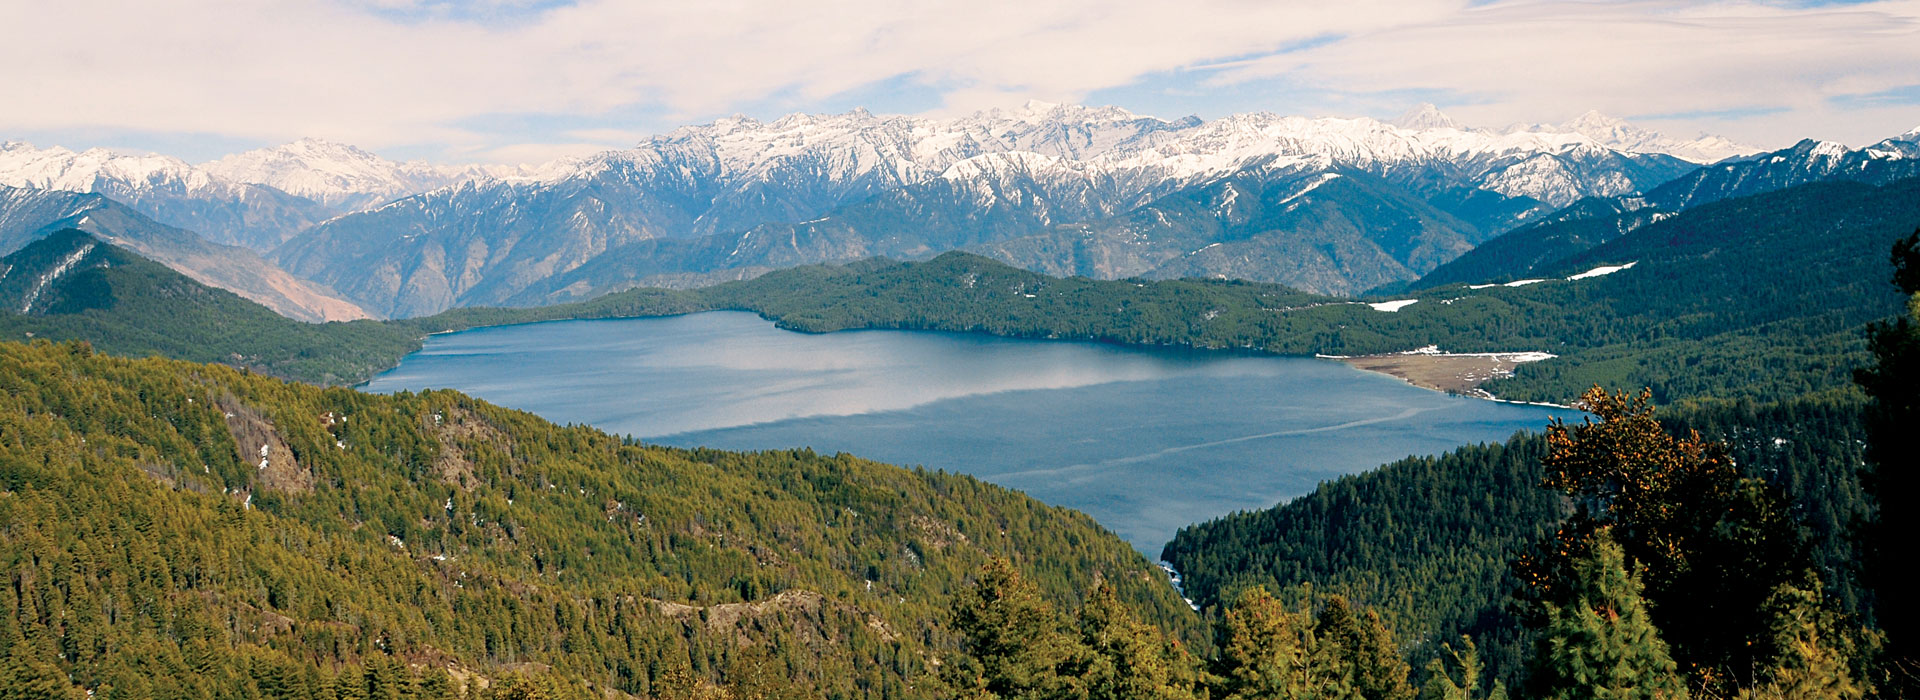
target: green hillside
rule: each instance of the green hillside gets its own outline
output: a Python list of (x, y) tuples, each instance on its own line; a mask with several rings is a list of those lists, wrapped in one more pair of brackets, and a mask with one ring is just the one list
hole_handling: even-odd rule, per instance
[(449, 392), (382, 396), (293, 384), (216, 365), (107, 357), (79, 344), (0, 344), (0, 566), (10, 573), (0, 592), (0, 672), (20, 684), (67, 678), (97, 698), (302, 697), (323, 688), (440, 687), (445, 669), (456, 682), (533, 674), (573, 696), (663, 693), (679, 678), (726, 684), (769, 674), (795, 693), (830, 698), (943, 698), (932, 672), (956, 644), (943, 623), (947, 601), (990, 556), (1009, 557), (1054, 605), (1075, 606), (1096, 579), (1108, 581), (1137, 616), (1198, 641), (1198, 622), (1150, 563), (1089, 518), (968, 478), (804, 452), (733, 453), (644, 447), (583, 427), (562, 427)]
[(354, 383), (418, 348), (421, 332), (408, 326), (369, 321), (317, 324), (294, 321), (232, 293), (203, 285), (169, 268), (72, 228), (47, 235), (0, 260), (0, 339), (22, 341), (32, 338), (87, 341), (103, 352), (126, 356), (162, 356), (200, 362), (220, 362), (321, 383)]
[[(1374, 606), (1419, 659), (1464, 633), (1476, 637), (1494, 673), (1512, 678), (1527, 655), (1529, 642), (1506, 602), (1518, 585), (1510, 564), (1516, 555), (1549, 534), (1571, 509), (1556, 492), (1539, 487), (1546, 476), (1541, 463), (1549, 448), (1541, 435), (1522, 433), (1504, 443), (1467, 446), (1437, 457), (1415, 457), (1323, 484), (1314, 492), (1267, 510), (1238, 513), (1182, 529), (1161, 555), (1183, 574), (1185, 594), (1204, 607), (1224, 604), (1252, 585), (1280, 591), (1306, 585)], [(1788, 494), (1813, 543), (1816, 564), (1836, 604), (1857, 615), (1871, 607), (1871, 596), (1857, 581), (1858, 551), (1851, 538), (1854, 520), (1870, 513), (1859, 474), (1864, 436), (1859, 403), (1805, 400), (1769, 406), (1708, 406), (1671, 413), (1665, 421), (1672, 431), (1698, 430), (1706, 438), (1725, 442), (1744, 473), (1765, 479)]]

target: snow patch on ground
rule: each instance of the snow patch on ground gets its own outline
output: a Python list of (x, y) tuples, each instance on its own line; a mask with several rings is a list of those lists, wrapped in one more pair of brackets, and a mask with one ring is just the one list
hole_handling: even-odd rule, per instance
[(1408, 299), (1366, 304), (1377, 311), (1388, 312), (1396, 312), (1401, 309), (1418, 302), (1418, 299)]
[(1546, 281), (1545, 279), (1523, 279), (1506, 283), (1501, 286), (1510, 287), (1519, 287)]
[(74, 251), (64, 258), (52, 269), (42, 275), (34, 284), (28, 293), (20, 310), (21, 315), (30, 313), (32, 307), (46, 288), (54, 281), (63, 275), (94, 249), (96, 244), (88, 243)]
[(1401, 355), (1421, 355), (1441, 357), (1485, 357), (1496, 358), (1511, 362), (1520, 363), (1542, 361), (1554, 358), (1558, 356), (1551, 353), (1533, 351), (1509, 352), (1457, 353), (1443, 351), (1436, 345), (1429, 345), (1417, 349), (1393, 353)]
[(1278, 203), (1285, 204), (1294, 200), (1316, 189), (1327, 182), (1337, 179), (1342, 176), (1335, 173), (1324, 173), (1298, 191), (1291, 194)]
[(1629, 269), (1638, 263), (1635, 261), (1621, 265), (1611, 266), (1602, 266), (1565, 278), (1568, 280), (1580, 280), (1608, 275), (1622, 270)]

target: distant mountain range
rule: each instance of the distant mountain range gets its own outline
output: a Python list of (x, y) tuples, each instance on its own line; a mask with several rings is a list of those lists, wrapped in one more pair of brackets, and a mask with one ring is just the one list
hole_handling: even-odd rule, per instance
[[(1486, 242), (1599, 206), (1616, 230), (1630, 211), (1643, 220), (1702, 201), (1825, 179), (1879, 181), (1916, 157), (1912, 133), (1860, 151), (1811, 142), (1769, 155), (1715, 136), (1677, 140), (1592, 112), (1562, 124), (1467, 128), (1428, 104), (1392, 120), (1287, 117), (1263, 113), (1166, 121), (1117, 108), (1033, 103), (946, 120), (870, 114), (792, 115), (768, 123), (737, 116), (652, 137), (634, 147), (530, 167), (428, 165), (387, 160), (359, 149), (313, 138), (194, 166), (172, 158), (6, 144), (0, 152), (0, 185), (100, 194), (157, 223), (264, 253), (263, 268), (275, 265), (373, 316), (414, 316), (473, 305), (535, 305), (582, 299), (633, 286), (688, 286), (752, 277), (775, 268), (880, 256), (911, 260), (962, 249), (1049, 274), (1117, 278), (1224, 277), (1276, 282), (1318, 293), (1349, 294), (1408, 286)], [(52, 221), (0, 223), (38, 231)]]
[(1584, 253), (1649, 224), (1655, 223), (1696, 206), (1820, 182), (1858, 182), (1878, 185), (1920, 176), (1920, 127), (1861, 149), (1849, 149), (1838, 143), (1804, 140), (1788, 148), (1704, 167), (1666, 183), (1642, 195), (1587, 200), (1491, 240), (1432, 271), (1409, 287), (1419, 289), (1469, 282), (1502, 281), (1534, 276), (1536, 272), (1562, 267), (1567, 260), (1579, 260)]
[(21, 188), (99, 194), (129, 206), (160, 223), (196, 231), (214, 242), (265, 251), (335, 213), (318, 203), (268, 186), (226, 180), (178, 159), (155, 154), (131, 155), (98, 148), (77, 152), (58, 147), (41, 150), (23, 142), (0, 142), (0, 185)]
[[(1429, 106), (1392, 123), (1368, 119), (1311, 119), (1264, 114), (1168, 121), (1107, 108), (1032, 103), (1019, 110), (996, 110), (951, 120), (875, 116), (862, 110), (836, 115), (794, 115), (769, 123), (739, 117), (659, 135), (631, 149), (549, 164), (520, 177), (473, 180), (328, 221), (275, 249), (270, 257), (296, 274), (324, 283), (380, 315), (420, 315), (462, 305), (553, 303), (635, 285), (688, 284), (750, 276), (777, 267), (874, 256), (919, 257), (966, 248), (1038, 270), (1100, 276), (1240, 276), (1347, 294), (1387, 281), (1410, 280), (1478, 242), (1577, 199), (1641, 192), (1698, 167), (1659, 148), (1689, 155), (1742, 150), (1718, 139), (1676, 143), (1596, 117), (1558, 128), (1462, 129)], [(1323, 173), (1357, 178), (1306, 197), (1309, 213), (1236, 221), (1201, 215), (1192, 203), (1222, 193), (1225, 180), (1284, 199), (1289, 185)], [(1639, 151), (1614, 150), (1576, 127), (1616, 140), (1632, 136)], [(1397, 224), (1380, 229), (1354, 222), (1389, 218)], [(1187, 254), (1217, 242), (1222, 249), (1197, 258)]]
[(318, 203), (340, 213), (368, 209), (394, 200), (472, 179), (524, 175), (524, 168), (492, 165), (438, 166), (422, 162), (394, 162), (355, 147), (314, 138), (303, 138), (281, 146), (238, 153), (200, 165), (205, 172), (227, 181), (269, 186)]

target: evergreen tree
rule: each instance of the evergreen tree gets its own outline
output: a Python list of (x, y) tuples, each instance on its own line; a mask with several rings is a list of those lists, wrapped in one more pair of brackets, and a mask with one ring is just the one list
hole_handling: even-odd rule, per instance
[(1342, 684), (1350, 687), (1361, 697), (1371, 700), (1401, 700), (1412, 697), (1414, 692), (1407, 680), (1409, 669), (1396, 647), (1391, 634), (1376, 611), (1368, 610), (1363, 614), (1357, 614), (1344, 596), (1333, 595), (1325, 601), (1315, 623), (1316, 638), (1326, 648), (1335, 673), (1340, 676)]
[(963, 638), (963, 650), (978, 663), (976, 678), (962, 678), (957, 685), (986, 692), (988, 697), (1028, 700), (1081, 697), (1085, 695), (1078, 678), (1062, 674), (1063, 669), (1085, 666), (1087, 653), (1076, 640), (1064, 633), (1065, 622), (1008, 560), (996, 557), (982, 568), (974, 585), (955, 597), (951, 614), (951, 629)]
[(1348, 696), (1351, 690), (1328, 663), (1315, 636), (1312, 617), (1307, 611), (1293, 611), (1260, 586), (1244, 592), (1224, 616), (1219, 674), (1222, 680), (1221, 695), (1228, 700), (1287, 700), (1299, 698)]
[(1868, 330), (1875, 364), (1856, 372), (1856, 381), (1871, 399), (1866, 414), (1870, 471), (1866, 476), (1867, 493), (1879, 504), (1877, 517), (1861, 530), (1866, 583), (1876, 588), (1877, 623), (1887, 636), (1887, 655), (1894, 665), (1893, 680), (1909, 695), (1920, 694), (1920, 622), (1920, 606), (1914, 602), (1903, 556), (1897, 556), (1911, 546), (1904, 541), (1920, 530), (1914, 508), (1906, 506), (1920, 493), (1920, 416), (1920, 229), (1893, 246), (1894, 283), (1908, 298), (1904, 314), (1890, 321), (1873, 324)]
[(1114, 700), (1187, 699), (1193, 697), (1191, 686), (1181, 684), (1182, 675), (1177, 667), (1185, 662), (1184, 653), (1172, 648), (1158, 630), (1141, 622), (1119, 602), (1111, 586), (1104, 581), (1098, 583), (1081, 610), (1079, 617), (1081, 640), (1089, 652), (1084, 667), (1077, 670), (1091, 700)]
[(1783, 586), (1776, 594), (1771, 613), (1780, 657), (1761, 684), (1742, 691), (1739, 696), (1743, 700), (1858, 700), (1869, 695), (1873, 689), (1860, 678), (1858, 663), (1862, 656), (1858, 641), (1861, 631), (1848, 628), (1843, 617), (1830, 609), (1817, 582), (1808, 587)]
[(0, 660), (0, 700), (77, 700), (81, 696), (67, 676), (58, 666), (50, 661), (29, 641), (14, 642), (9, 650), (7, 658)]
[(1723, 444), (1669, 434), (1655, 417), (1649, 395), (1611, 394), (1596, 387), (1583, 396), (1584, 407), (1600, 419), (1575, 426), (1556, 421), (1548, 427), (1545, 485), (1574, 498), (1578, 510), (1538, 552), (1524, 556), (1517, 564), (1531, 621), (1538, 624), (1543, 605), (1569, 606), (1580, 577), (1572, 570), (1577, 559), (1590, 556), (1595, 535), (1605, 529), (1645, 581), (1647, 606), (1657, 627), (1667, 633), (1676, 660), (1691, 677), (1722, 690), (1749, 682), (1754, 670), (1765, 666), (1776, 655), (1769, 620), (1752, 612), (1763, 608), (1777, 587), (1803, 575), (1812, 566), (1806, 540), (1783, 494), (1760, 480), (1741, 476)]
[(1554, 700), (1686, 697), (1686, 690), (1642, 600), (1640, 577), (1628, 574), (1624, 552), (1604, 530), (1596, 534), (1587, 553), (1572, 561), (1565, 605), (1548, 603), (1529, 678), (1534, 696)]
[(418, 696), (423, 700), (456, 700), (457, 696), (454, 682), (446, 667), (434, 667), (425, 671), (421, 676), (418, 687)]
[(1496, 680), (1485, 693), (1480, 693), (1480, 679), (1484, 674), (1477, 646), (1472, 638), (1462, 635), (1460, 648), (1456, 648), (1449, 644), (1442, 644), (1443, 656), (1432, 659), (1427, 666), (1428, 679), (1418, 695), (1420, 700), (1507, 700), (1507, 695), (1504, 685)]

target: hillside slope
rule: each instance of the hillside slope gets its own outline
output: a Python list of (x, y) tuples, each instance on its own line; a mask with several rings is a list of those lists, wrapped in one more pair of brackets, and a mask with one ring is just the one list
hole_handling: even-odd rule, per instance
[(217, 366), (106, 357), (79, 345), (0, 343), (0, 565), (14, 574), (0, 597), (0, 668), (11, 674), (49, 672), (101, 698), (297, 696), (330, 685), (408, 683), (450, 668), (455, 679), (495, 679), (527, 671), (592, 694), (658, 692), (678, 669), (714, 683), (770, 672), (788, 692), (839, 698), (944, 698), (930, 672), (953, 647), (940, 616), (948, 598), (990, 556), (1007, 556), (1058, 605), (1074, 605), (1095, 579), (1109, 580), (1144, 618), (1199, 639), (1198, 621), (1145, 559), (1087, 517), (964, 477), (913, 471), (803, 451), (748, 454), (642, 447), (585, 427), (562, 427), (449, 392), (383, 396), (290, 384)]
[(362, 309), (318, 284), (297, 278), (245, 248), (214, 243), (190, 231), (161, 224), (103, 195), (0, 186), (0, 254), (10, 253), (48, 233), (70, 228), (83, 229), (111, 243), (131, 249), (208, 285), (232, 291), (288, 317), (309, 322), (356, 320), (370, 316)]
[(221, 362), (324, 383), (354, 382), (418, 347), (421, 333), (412, 327), (368, 321), (313, 323), (295, 321), (233, 293), (204, 285), (163, 265), (77, 229), (63, 229), (41, 238), (0, 260), (0, 339), (19, 341), (30, 338), (86, 340), (105, 353), (132, 356), (158, 355), (201, 362)]
[[(1238, 513), (1182, 529), (1162, 555), (1181, 572), (1186, 594), (1204, 607), (1230, 601), (1243, 589), (1257, 584), (1280, 590), (1305, 584), (1375, 606), (1418, 657), (1465, 633), (1475, 635), (1496, 675), (1514, 677), (1527, 652), (1526, 640), (1508, 609), (1508, 595), (1518, 586), (1509, 562), (1544, 536), (1570, 511), (1558, 493), (1542, 487), (1546, 440), (1537, 434), (1519, 434), (1502, 444), (1467, 446), (1438, 457), (1414, 457), (1323, 484), (1314, 492), (1266, 510)], [(1745, 473), (1764, 478), (1790, 495), (1796, 515), (1809, 527), (1819, 570), (1835, 603), (1856, 614), (1872, 605), (1857, 580), (1858, 552), (1851, 536), (1854, 520), (1869, 513), (1859, 473), (1864, 435), (1858, 403), (1805, 400), (1765, 406), (1725, 405), (1670, 411), (1665, 420), (1671, 430), (1697, 430), (1707, 439), (1726, 442)]]

